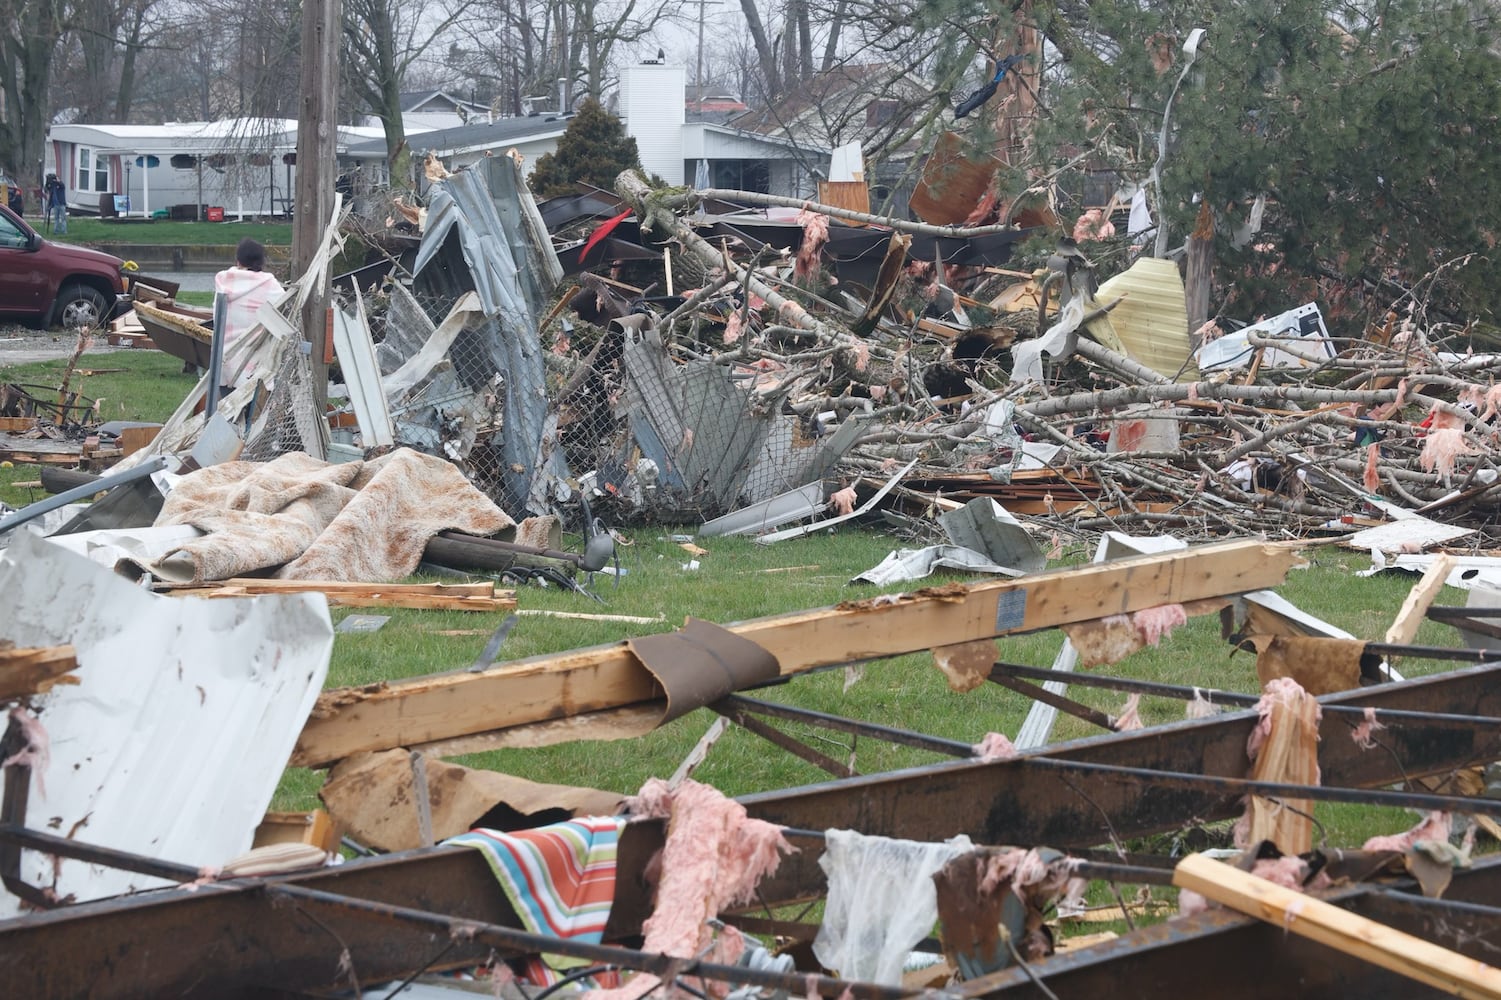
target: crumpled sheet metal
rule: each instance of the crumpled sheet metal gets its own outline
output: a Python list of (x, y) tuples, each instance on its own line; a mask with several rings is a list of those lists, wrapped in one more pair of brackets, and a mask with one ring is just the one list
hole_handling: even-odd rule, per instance
[[(0, 637), (23, 647), (70, 643), (77, 649), (79, 685), (58, 686), (38, 701), (38, 717), (50, 736), (51, 764), (33, 778), (25, 825), (66, 835), (71, 831), (93, 844), (194, 866), (218, 865), (248, 849), (325, 678), (334, 638), (325, 598), (315, 593), (207, 601), (156, 596), (76, 554), (28, 533), (0, 555), (0, 581), (8, 606)], [(21, 875), (29, 882), (83, 902), (168, 884), (152, 877), (65, 860), (26, 850)], [(0, 889), (0, 918), (18, 914), (19, 899)]]
[[(551, 418), (538, 325), (561, 271), (541, 224), (524, 186), (516, 177), (517, 165), (508, 158), (492, 158), (436, 185), (430, 200), (427, 227), (413, 268), (418, 296), (436, 296), (452, 304), (470, 290), (478, 294), (486, 319), (459, 332), (449, 353), (457, 378), (472, 392), (498, 393), (503, 413), (499, 448), (507, 509), (546, 513), (569, 470), (557, 445), (556, 418)], [(494, 386), (495, 373), (502, 373), (503, 386)]]

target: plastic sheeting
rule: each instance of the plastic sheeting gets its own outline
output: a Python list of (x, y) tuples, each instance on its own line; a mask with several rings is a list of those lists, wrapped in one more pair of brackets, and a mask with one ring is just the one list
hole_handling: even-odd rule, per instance
[(968, 837), (962, 834), (942, 843), (921, 843), (865, 835), (849, 830), (827, 830), (825, 851), (819, 865), (827, 875), (829, 888), (824, 919), (814, 943), (814, 953), (824, 967), (836, 971), (844, 979), (899, 986), (904, 963), (910, 950), (931, 931), (937, 919), (937, 892), (931, 876), (950, 860), (974, 848)]

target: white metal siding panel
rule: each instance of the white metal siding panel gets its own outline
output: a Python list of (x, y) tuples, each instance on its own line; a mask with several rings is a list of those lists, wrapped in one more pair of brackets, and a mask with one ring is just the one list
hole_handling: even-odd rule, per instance
[(622, 78), (621, 108), (627, 134), (636, 139), (643, 167), (648, 174), (658, 174), (671, 185), (684, 184), (683, 163), (683, 135), (685, 120), (685, 69), (679, 66), (643, 65), (627, 66)]

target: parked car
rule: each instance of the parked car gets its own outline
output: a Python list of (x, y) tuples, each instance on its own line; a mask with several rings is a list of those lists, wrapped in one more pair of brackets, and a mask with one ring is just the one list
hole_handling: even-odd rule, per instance
[(6, 207), (0, 205), (0, 313), (41, 325), (74, 328), (102, 325), (128, 304), (128, 284), (122, 259), (100, 251), (47, 240)]

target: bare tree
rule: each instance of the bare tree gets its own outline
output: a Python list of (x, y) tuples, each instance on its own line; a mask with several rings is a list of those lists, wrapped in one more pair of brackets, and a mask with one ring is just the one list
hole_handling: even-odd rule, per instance
[(344, 0), (345, 76), (358, 96), (383, 125), (393, 181), (399, 184), (410, 183), (410, 152), (406, 146), (401, 97), (403, 82), (410, 68), (462, 18), (472, 0), (453, 0), (446, 9), (436, 11), (413, 0)]
[(0, 16), (4, 16), (5, 26), (0, 41), (0, 100), (0, 168), (14, 179), (39, 183), (46, 131), (51, 111), (49, 98), (52, 64), (67, 25), (66, 0), (0, 0)]

